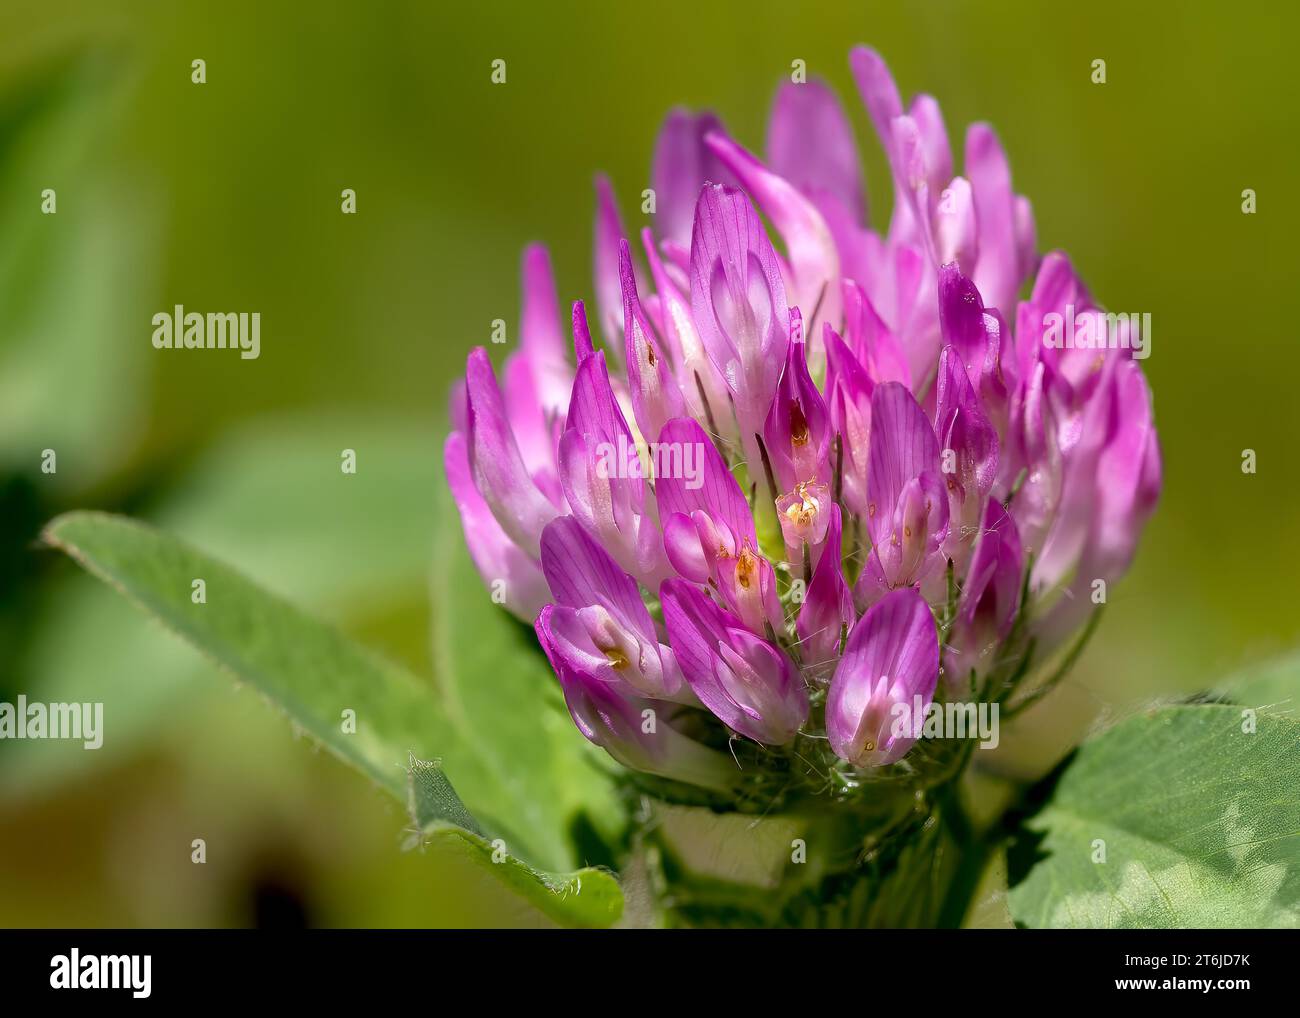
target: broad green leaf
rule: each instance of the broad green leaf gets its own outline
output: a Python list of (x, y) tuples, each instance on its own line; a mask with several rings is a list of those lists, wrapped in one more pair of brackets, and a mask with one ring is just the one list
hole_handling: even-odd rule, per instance
[[(481, 747), (467, 740), (444, 712), (432, 690), (404, 670), (380, 658), (255, 585), (230, 568), (147, 526), (119, 517), (96, 513), (72, 513), (54, 520), (46, 530), (47, 542), (65, 551), (239, 677), (254, 685), (322, 744), (400, 798), (408, 797), (406, 763), (410, 753), (422, 759), (440, 758), (449, 776), (462, 786), (487, 790), (503, 812), (487, 815), (480, 828), (503, 841), (510, 856), (542, 861), (552, 834), (527, 827), (529, 783), (505, 781), (500, 766), (485, 759)], [(194, 604), (191, 593), (194, 578), (206, 581), (206, 603)], [(348, 734), (343, 723), (346, 710), (356, 711), (356, 733)], [(577, 892), (570, 878), (562, 878), (559, 892), (567, 899)], [(517, 885), (518, 872), (494, 866), (493, 872)], [(105, 738), (111, 738), (111, 716), (105, 715)], [(564, 863), (543, 866), (551, 871), (569, 869)]]
[(434, 560), (432, 648), (435, 678), (449, 717), (463, 738), (480, 748), (494, 779), (471, 786), (452, 771), (457, 789), (479, 814), (507, 811), (545, 852), (533, 860), (550, 868), (564, 868), (590, 860), (573, 858), (569, 841), (574, 825), (585, 821), (608, 840), (617, 834), (624, 817), (612, 783), (610, 759), (580, 735), (569, 716), (558, 685), (530, 627), (514, 621), (492, 598), (469, 557), (452, 500), (444, 488), (441, 494)]
[[(225, 565), (152, 528), (125, 518), (96, 513), (73, 513), (57, 518), (46, 530), (47, 539), (203, 651), (216, 663), (257, 687), (288, 714), (291, 720), (401, 799), (405, 799), (407, 755), (455, 757), (454, 773), (471, 784), (482, 766), (475, 753), (461, 741), (443, 713), (431, 688), (404, 670), (352, 643), (332, 628), (314, 620)], [(206, 585), (206, 604), (192, 603), (192, 582), (202, 578)], [(343, 732), (343, 710), (356, 711), (356, 734)]]
[[(270, 591), (329, 619), (346, 619), (350, 627), (397, 614), (412, 621), (411, 630), (423, 635), (428, 608), (428, 575), (436, 478), (409, 465), (436, 457), (437, 441), (423, 425), (396, 420), (313, 414), (261, 418), (222, 433), (152, 504), (150, 521), (233, 566)], [(132, 608), (85, 574), (73, 573), (30, 595), (42, 598), (18, 657), (0, 665), (0, 671), (13, 668), (12, 687), (47, 701), (101, 700), (114, 719), (114, 738), (99, 752), (87, 755), (71, 744), (0, 742), (0, 798), (37, 796), (89, 765), (102, 766), (138, 749), (165, 711), (179, 709), (194, 694), (213, 689), (211, 665), (191, 647), (153, 626), (139, 625)], [(356, 448), (360, 473), (346, 476), (339, 469), (339, 448)], [(413, 659), (425, 654), (424, 640), (411, 639)], [(382, 513), (383, 527), (372, 525)]]
[[(590, 869), (560, 876), (534, 870), (512, 856), (528, 839), (507, 833), (500, 820), (482, 826), (471, 818), (439, 768), (425, 768), (411, 778), (402, 761), (439, 755), (456, 761), (448, 769), (473, 781), (482, 781), (482, 760), (451, 727), (431, 690), (414, 677), (264, 591), (228, 567), (140, 523), (99, 513), (72, 513), (54, 520), (46, 530), (47, 542), (62, 549), (242, 679), (249, 681), (327, 748), (417, 809), (418, 827), (429, 839), (450, 845), (560, 922), (606, 926), (621, 913), (621, 895), (611, 875)], [(194, 603), (191, 594), (195, 578), (205, 582), (205, 603)], [(356, 732), (349, 733), (344, 722), (348, 710), (355, 711)], [(500, 836), (504, 847), (487, 841), (485, 830)], [(105, 739), (111, 737), (111, 718), (105, 717)]]
[(1009, 897), (1012, 915), (1019, 925), (1038, 927), (1295, 927), (1300, 919), (1300, 723), (1273, 713), (1219, 703), (1158, 708), (1129, 718), (1083, 745), (1065, 768), (1044, 807), (1029, 820), (1009, 855), (1013, 883)]
[[(227, 566), (150, 527), (122, 517), (78, 511), (57, 518), (45, 529), (46, 542), (64, 551), (234, 675), (256, 687), (305, 731), (400, 799), (406, 796), (406, 761), (410, 752), (432, 757), (454, 738), (429, 689), (414, 677), (257, 586)], [(200, 578), (205, 584), (206, 603), (194, 603), (191, 584)], [(345, 710), (355, 711), (356, 733), (344, 732)], [(105, 741), (113, 738), (111, 712), (105, 712)]]
[(1245, 707), (1253, 707), (1300, 721), (1300, 655), (1292, 655), (1249, 668), (1225, 680), (1217, 692), (1227, 701)]
[(604, 928), (616, 922), (623, 913), (623, 894), (617, 881), (609, 872), (589, 867), (563, 875), (540, 871), (509, 855), (501, 842), (490, 842), (447, 780), (439, 763), (410, 759), (408, 806), (420, 845), (432, 845), (454, 853), (492, 874), (553, 920), (566, 926)]

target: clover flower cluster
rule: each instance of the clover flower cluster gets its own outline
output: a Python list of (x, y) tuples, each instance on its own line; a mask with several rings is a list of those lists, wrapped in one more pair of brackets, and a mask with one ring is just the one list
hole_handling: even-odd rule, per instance
[[(534, 625), (579, 730), (629, 768), (712, 789), (734, 788), (736, 767), (724, 744), (739, 737), (770, 748), (816, 739), (850, 776), (897, 764), (913, 747), (919, 730), (895, 719), (930, 702), (1004, 698), (1029, 662), (1065, 648), (1093, 610), (1097, 588), (1124, 573), (1160, 490), (1161, 468), (1148, 388), (1129, 344), (1091, 297), (1062, 252), (1038, 258), (1030, 203), (1013, 192), (1005, 153), (989, 125), (971, 125), (958, 177), (938, 103), (922, 94), (905, 107), (880, 56), (863, 47), (851, 52), (852, 73), (892, 170), (895, 201), (887, 233), (869, 229), (855, 137), (835, 94), (817, 81), (782, 86), (769, 123), (766, 164), (731, 139), (714, 116), (675, 110), (661, 130), (653, 163), (653, 227), (627, 237), (608, 181), (598, 179), (594, 291), (603, 349), (596, 349), (580, 300), (565, 334), (546, 250), (526, 250), (521, 338), (498, 378), (484, 348), (474, 350), (454, 395), (444, 464), (474, 562), (511, 611)], [(1099, 341), (1045, 342), (1047, 325), (1067, 317)]]

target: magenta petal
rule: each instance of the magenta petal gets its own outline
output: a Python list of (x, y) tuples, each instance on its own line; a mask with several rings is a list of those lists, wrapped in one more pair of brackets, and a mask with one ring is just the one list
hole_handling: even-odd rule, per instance
[(875, 767), (895, 763), (912, 747), (923, 718), (917, 715), (928, 707), (937, 683), (939, 664), (938, 635), (930, 608), (918, 592), (910, 588), (891, 592), (869, 610), (854, 628), (833, 679), (826, 703), (826, 728), (831, 747), (838, 756), (858, 766)]
[(580, 366), (585, 360), (593, 354), (594, 348), (587, 320), (584, 302), (579, 300), (572, 304), (571, 323), (576, 363)]
[(952, 155), (945, 124), (939, 104), (931, 95), (917, 95), (909, 106), (908, 115), (916, 127), (924, 162), (928, 173), (931, 192), (936, 195), (953, 175)]
[(725, 525), (734, 544), (733, 554), (747, 543), (752, 549), (758, 546), (752, 514), (747, 499), (714, 445), (697, 422), (688, 418), (680, 418), (668, 422), (659, 435), (659, 445), (677, 457), (684, 469), (656, 478), (656, 493), (661, 519), (678, 512), (688, 516), (701, 509), (717, 524)]
[(822, 82), (814, 80), (803, 83), (785, 82), (778, 91), (769, 122), (766, 149), (772, 170), (808, 195), (830, 194), (850, 212), (857, 223), (864, 223), (866, 218), (866, 202), (862, 184), (863, 178), (852, 128), (835, 93)]
[(563, 419), (563, 411), (549, 415), (543, 410), (537, 379), (537, 364), (520, 349), (507, 357), (504, 367), (504, 396), (508, 421), (527, 471), (541, 489), (549, 495), (553, 494), (556, 465), (556, 432)]
[(670, 579), (660, 587), (665, 624), (681, 670), (702, 703), (719, 719), (740, 734), (766, 744), (780, 745), (790, 741), (808, 716), (807, 693), (795, 667), (780, 649), (741, 627), (740, 620), (721, 609), (690, 582)]
[(652, 182), (656, 197), (657, 236), (668, 242), (686, 248), (690, 243), (696, 203), (701, 189), (706, 183), (723, 184), (734, 183), (734, 179), (704, 142), (706, 134), (723, 131), (722, 123), (715, 115), (705, 112), (697, 115), (683, 109), (674, 109), (667, 117), (657, 140), (653, 157)]
[(817, 563), (796, 622), (796, 631), (805, 672), (815, 677), (826, 675), (839, 658), (841, 632), (853, 625), (855, 617), (852, 595), (844, 576), (841, 555), (841, 515), (838, 506), (831, 504), (824, 552)]
[(971, 279), (963, 274), (955, 264), (944, 264), (940, 270), (939, 285), (939, 313), (944, 342), (956, 349), (968, 371), (978, 375), (984, 362), (987, 340), (984, 324), (984, 306), (979, 289)]
[(865, 291), (853, 280), (845, 280), (843, 284), (843, 298), (846, 338), (857, 357), (866, 368), (873, 382), (898, 381), (911, 388), (911, 373), (906, 356), (897, 337), (882, 320)]
[[(875, 51), (864, 46), (854, 47), (850, 54), (850, 68), (877, 135), (881, 140), (892, 167), (894, 150), (892, 128), (893, 121), (903, 114), (902, 102), (896, 85), (884, 61)], [(902, 193), (902, 182), (895, 177), (896, 192)], [(897, 202), (893, 216), (899, 217), (900, 209)]]
[(806, 308), (823, 321), (837, 321), (840, 316), (840, 296), (837, 284), (840, 271), (838, 254), (829, 228), (814, 203), (789, 182), (771, 171), (750, 153), (724, 135), (709, 135), (706, 141), (733, 172), (771, 221), (783, 240), (790, 269), (790, 303)]
[(1070, 304), (1077, 310), (1095, 307), (1091, 296), (1067, 255), (1059, 251), (1053, 251), (1045, 255), (1039, 266), (1029, 300), (1018, 304), (1016, 318), (1016, 339), (1019, 373), (1023, 378), (1031, 371), (1033, 363), (1040, 356), (1048, 358), (1055, 368), (1061, 358), (1061, 352), (1047, 347), (1044, 341), (1048, 332), (1047, 316), (1051, 314), (1063, 315)]
[(547, 415), (562, 414), (568, 403), (573, 376), (566, 354), (566, 339), (561, 325), (558, 300), (549, 254), (544, 245), (534, 244), (526, 248), (523, 259), (523, 305), (520, 348), (529, 361), (541, 409)]
[(764, 439), (781, 492), (789, 492), (801, 483), (826, 482), (830, 480), (830, 456), (831, 428), (828, 408), (808, 369), (806, 344), (801, 341), (789, 344), (786, 362), (764, 427)]
[(789, 313), (780, 265), (762, 224), (745, 194), (733, 188), (711, 185), (704, 188), (697, 203), (691, 246), (691, 301), (695, 323), (709, 357), (733, 394), (737, 416), (746, 437), (760, 430), (774, 392), (788, 344)]
[(968, 128), (965, 156), (965, 172), (971, 183), (979, 229), (979, 258), (974, 270), (974, 281), (980, 292), (986, 295), (990, 306), (1008, 309), (1024, 277), (1021, 272), (1022, 255), (1017, 236), (1016, 208), (1007, 159), (995, 132), (989, 124), (975, 123)]
[(840, 436), (841, 450), (842, 487), (845, 504), (853, 514), (866, 519), (869, 511), (868, 498), (869, 443), (871, 424), (871, 401), (874, 387), (870, 376), (840, 337), (827, 324), (824, 339), (827, 356), (827, 389), (830, 399), (830, 410), (833, 429)]
[(569, 508), (593, 537), (602, 542), (623, 568), (655, 583), (666, 571), (661, 538), (647, 499), (647, 486), (634, 438), (611, 389), (603, 351), (584, 359), (577, 372), (565, 431), (559, 447), (560, 479)]
[(601, 175), (596, 178), (597, 203), (594, 244), (594, 275), (596, 302), (599, 320), (609, 348), (621, 351), (624, 313), (622, 288), (619, 266), (619, 245), (627, 239), (611, 183), (606, 176)]
[(619, 270), (624, 312), (625, 359), (634, 411), (641, 433), (650, 442), (667, 420), (684, 415), (685, 406), (671, 367), (641, 307), (628, 242), (621, 240), (619, 244)]
[(1130, 565), (1138, 538), (1159, 497), (1162, 471), (1160, 453), (1153, 419), (1150, 390), (1136, 362), (1126, 361), (1117, 368), (1113, 431), (1099, 458), (1095, 488), (1096, 507), (1094, 530), (1085, 553), (1088, 578), (1116, 578)]
[(683, 691), (683, 681), (673, 656), (658, 644), (655, 628), (636, 583), (572, 517), (560, 517), (548, 524), (541, 541), (542, 570), (558, 606), (574, 610), (571, 644), (589, 649), (597, 657), (599, 670), (606, 673), (611, 681), (624, 681), (643, 695), (676, 700)]
[(896, 85), (884, 61), (876, 51), (866, 46), (857, 46), (850, 51), (850, 65), (853, 76), (877, 133), (883, 137), (887, 135), (890, 123), (903, 112), (901, 99)]
[(941, 192), (934, 214), (935, 243), (937, 260), (940, 265), (955, 264), (966, 272), (972, 271), (976, 263), (976, 255), (979, 249), (976, 214), (971, 187), (965, 179), (956, 176)]
[(469, 468), (465, 435), (453, 431), (447, 438), (444, 447), (444, 467), (448, 483), (461, 521), (470, 555), (485, 584), (496, 594), (500, 594), (507, 609), (526, 622), (532, 621), (551, 596), (538, 563), (513, 542), (499, 525), (474, 484)]
[(713, 563), (713, 578), (728, 608), (748, 630), (757, 635), (766, 635), (784, 628), (784, 614), (780, 603), (774, 569), (769, 561), (748, 546), (743, 546), (735, 557), (717, 557)]
[(971, 673), (983, 676), (997, 663), (986, 658), (989, 651), (1008, 636), (1018, 610), (1022, 585), (1023, 551), (1015, 522), (997, 499), (990, 499), (986, 504), (974, 553), (964, 579), (945, 659), (945, 682), (954, 697), (969, 697)]
[(663, 527), (665, 551), (670, 564), (680, 575), (696, 583), (705, 583), (710, 576), (710, 560), (703, 547), (703, 538), (695, 520), (690, 516), (680, 513), (674, 513), (663, 518)]
[(1099, 372), (1096, 387), (1069, 430), (1072, 434), (1069, 447), (1062, 439), (1062, 472), (1060, 497), (1055, 516), (1035, 562), (1032, 581), (1036, 591), (1049, 590), (1069, 578), (1078, 565), (1091, 533), (1093, 522), (1099, 461), (1106, 443), (1112, 433), (1118, 389), (1119, 369), (1132, 361), (1105, 359)]
[(734, 765), (722, 754), (706, 748), (678, 732), (670, 723), (678, 708), (673, 704), (637, 695), (621, 683), (607, 682), (586, 666), (588, 662), (573, 654), (561, 632), (567, 610), (548, 605), (537, 618), (534, 629), (562, 688), (566, 704), (577, 728), (585, 738), (606, 750), (616, 760), (633, 769), (726, 792), (733, 784)]
[(1017, 253), (1018, 279), (1024, 280), (1033, 275), (1037, 267), (1037, 242), (1036, 225), (1031, 203), (1024, 196), (1016, 196), (1014, 204), (1014, 225)]
[(469, 459), (477, 488), (505, 533), (530, 556), (537, 557), (541, 531), (548, 522), (558, 514), (556, 508), (537, 487), (526, 469), (508, 422), (503, 399), (486, 352), (481, 346), (471, 352), (467, 363), (466, 390), (468, 405), (468, 439)]
[(553, 598), (559, 604), (577, 608), (598, 605), (605, 607), (620, 620), (647, 637), (654, 636), (654, 627), (635, 581), (594, 541), (572, 517), (559, 517), (546, 527), (541, 542), (542, 567)]
[(875, 387), (872, 397), (868, 479), (870, 499), (868, 510), (868, 527), (873, 543), (878, 546), (889, 543), (893, 526), (893, 514), (906, 485), (923, 472), (939, 472), (939, 448), (931, 423), (910, 392), (899, 383), (889, 382)]
[(717, 439), (730, 441), (736, 438), (734, 416), (729, 412), (730, 398), (725, 381), (714, 368), (695, 325), (689, 301), (671, 277), (655, 249), (651, 232), (647, 229), (643, 231), (643, 245), (651, 270), (653, 282), (662, 302), (664, 337), (670, 348), (678, 383), (687, 411), (686, 415), (702, 421), (711, 421), (721, 432)]
[(985, 414), (968, 377), (960, 357), (952, 346), (945, 346), (940, 357), (936, 407), (936, 427), (941, 448), (941, 466), (949, 502), (951, 528), (945, 552), (960, 566), (964, 564), (973, 546), (984, 503), (997, 477), (999, 454), (997, 432)]

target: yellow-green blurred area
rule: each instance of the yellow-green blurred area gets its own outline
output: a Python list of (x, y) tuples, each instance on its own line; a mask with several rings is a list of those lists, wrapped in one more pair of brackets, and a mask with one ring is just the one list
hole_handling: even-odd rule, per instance
[[(847, 73), (848, 48), (863, 41), (883, 53), (906, 95), (925, 90), (940, 99), (955, 149), (971, 120), (991, 120), (1009, 153), (1016, 188), (1033, 200), (1042, 249), (1066, 248), (1103, 305), (1153, 316), (1151, 379), (1165, 463), (1165, 493), (1128, 578), (1112, 590), (1102, 627), (1066, 686), (1002, 737), (1010, 765), (1027, 772), (1056, 760), (1097, 718), (1196, 690), (1297, 643), (1297, 341), (1293, 314), (1300, 122), (1292, 79), (1299, 20), (1293, 4), (992, 2), (854, 3), (210, 3), (5, 0), (0, 20), (0, 699), (103, 701), (106, 744), (96, 752), (57, 742), (0, 744), (0, 923), (7, 925), (255, 924), (432, 925), (541, 923), (467, 870), (400, 848), (406, 820), (399, 805), (294, 734), (286, 721), (69, 562), (34, 545), (42, 522), (66, 508), (93, 507), (131, 513), (169, 529), (427, 676), (429, 577), (447, 391), (471, 346), (488, 342), (493, 319), (518, 320), (518, 255), (531, 239), (550, 243), (563, 299), (591, 298), (592, 174), (609, 172), (633, 229), (659, 122), (672, 104), (713, 107), (743, 144), (761, 150), (771, 96), (796, 59), (840, 89), (860, 137), (875, 222), (885, 221), (891, 197), (884, 162)], [(262, 355), (152, 349), (151, 317), (178, 304), (192, 310), (260, 312)], [(341, 449), (357, 450), (356, 476), (339, 472)], [(341, 214), (342, 189), (355, 189), (357, 214)], [(492, 60), (506, 60), (507, 83), (490, 82)], [(1256, 191), (1258, 212), (1242, 214), (1242, 190)], [(41, 472), (43, 450), (56, 450), (57, 473)], [(41, 214), (44, 190), (56, 191), (57, 213)], [(206, 84), (191, 82), (193, 60), (206, 61)], [(1242, 473), (1244, 449), (1256, 451), (1257, 473)], [(1091, 81), (1095, 59), (1106, 60), (1106, 84)], [(201, 837), (207, 863), (190, 861)]]

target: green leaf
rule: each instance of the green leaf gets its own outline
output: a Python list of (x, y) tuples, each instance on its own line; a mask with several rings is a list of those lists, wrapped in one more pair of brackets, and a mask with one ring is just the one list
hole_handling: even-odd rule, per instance
[[(46, 542), (60, 548), (233, 673), (258, 688), (297, 724), (337, 755), (401, 799), (411, 796), (406, 764), (411, 755), (425, 759), (440, 758), (450, 777), (466, 786), (493, 790), (501, 810), (468, 831), (453, 830), (450, 822), (459, 816), (445, 794), (440, 811), (427, 807), (439, 841), (451, 840), (463, 853), (491, 867), (491, 873), (517, 890), (527, 886), (524, 874), (542, 884), (525, 896), (560, 921), (571, 921), (580, 909), (585, 925), (611, 913), (611, 877), (588, 870), (558, 878), (517, 863), (508, 866), (491, 863), (492, 847), (476, 830), (500, 837), (509, 853), (536, 860), (550, 847), (549, 832), (529, 827), (525, 797), (532, 789), (522, 780), (499, 788), (503, 770), (453, 724), (428, 685), (252, 583), (234, 570), (149, 527), (121, 517), (81, 512), (58, 517), (45, 529)], [(206, 603), (194, 604), (191, 594), (193, 579), (206, 582)], [(345, 732), (344, 711), (355, 710), (356, 732)], [(112, 715), (105, 714), (105, 739), (112, 738)], [(584, 880), (594, 897), (582, 904)], [(425, 795), (419, 803), (437, 803), (436, 796)]]
[[(347, 619), (350, 634), (365, 633), (368, 620), (399, 617), (413, 634), (401, 646), (411, 660), (425, 653), (432, 509), (438, 479), (429, 472), (412, 471), (409, 464), (435, 458), (438, 444), (428, 428), (415, 422), (354, 415), (270, 415), (224, 430), (151, 505), (150, 521), (239, 570), (261, 586), (326, 619)], [(84, 767), (116, 764), (150, 738), (164, 712), (184, 709), (197, 695), (217, 689), (212, 668), (193, 648), (155, 627), (140, 625), (133, 609), (90, 577), (76, 572), (54, 576), (48, 588), (28, 595), (41, 600), (14, 659), (9, 688), (52, 702), (103, 701), (114, 720), (114, 739), (93, 755), (68, 745), (11, 740), (0, 743), (0, 798), (29, 798), (48, 793), (56, 782), (76, 777)], [(356, 448), (362, 473), (346, 476), (337, 468), (340, 447)], [(383, 528), (370, 525), (382, 513)]]
[(417, 842), (455, 853), (487, 871), (556, 922), (572, 927), (605, 928), (616, 922), (623, 913), (623, 895), (617, 880), (609, 872), (591, 867), (563, 875), (540, 871), (507, 854), (503, 842), (490, 842), (458, 796), (437, 762), (422, 761), (412, 757), (410, 762), (408, 806), (417, 835)]
[(481, 749), (489, 773), (472, 787), (452, 771), (458, 790), (479, 814), (508, 814), (531, 833), (542, 852), (532, 860), (553, 869), (568, 868), (581, 860), (573, 859), (569, 838), (576, 825), (588, 825), (607, 841), (615, 839), (626, 821), (612, 781), (609, 757), (581, 737), (569, 716), (558, 685), (530, 627), (517, 622), (493, 601), (467, 552), (455, 507), (444, 485), (441, 493), (434, 559), (432, 648), (435, 678), (448, 714), (462, 736)]
[(1219, 688), (1219, 694), (1224, 700), (1246, 707), (1253, 707), (1300, 721), (1300, 655), (1291, 655), (1246, 669), (1224, 681)]
[(1009, 854), (1011, 912), (1018, 925), (1036, 927), (1295, 927), (1300, 921), (1300, 724), (1267, 710), (1250, 714), (1239, 706), (1204, 704), (1155, 709), (1129, 718), (1083, 745), (1064, 769), (1044, 806), (1027, 821)]
[[(455, 738), (429, 689), (416, 678), (260, 588), (229, 567), (146, 525), (121, 517), (91, 512), (75, 512), (58, 517), (45, 530), (46, 541), (69, 555), (236, 676), (252, 684), (326, 747), (402, 800), (406, 794), (406, 760), (411, 751), (430, 757)], [(201, 578), (206, 586), (206, 604), (192, 602), (192, 582)], [(344, 733), (343, 711), (356, 711), (356, 733)], [(106, 711), (105, 740), (112, 738), (112, 716)]]
[(1007, 884), (1007, 867), (1005, 851), (999, 848), (992, 852), (971, 900), (969, 909), (962, 923), (962, 928), (975, 929), (1001, 929), (1015, 927), (1008, 907)]

